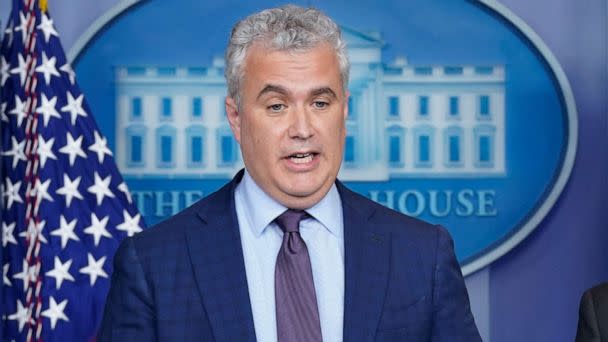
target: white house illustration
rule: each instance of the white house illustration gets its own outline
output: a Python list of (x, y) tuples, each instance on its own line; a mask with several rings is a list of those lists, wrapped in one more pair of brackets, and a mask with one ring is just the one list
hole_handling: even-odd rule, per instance
[[(398, 58), (391, 65), (382, 63), (382, 41), (379, 35), (343, 28), (351, 63), (349, 114), (343, 166), (339, 178), (348, 181), (384, 181), (392, 178), (415, 177), (501, 177), (505, 175), (505, 71), (502, 65), (409, 65), (405, 58)], [(117, 67), (115, 71), (117, 108), (116, 127), (116, 159), (125, 177), (210, 177), (229, 178), (243, 166), (238, 145), (232, 136), (225, 116), (224, 99), (227, 91), (223, 75), (224, 60), (216, 57), (209, 67), (154, 66)]]

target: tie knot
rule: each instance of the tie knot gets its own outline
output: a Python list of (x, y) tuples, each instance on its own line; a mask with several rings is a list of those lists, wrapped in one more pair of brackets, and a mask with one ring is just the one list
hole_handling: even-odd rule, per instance
[(309, 217), (308, 212), (301, 210), (288, 209), (276, 218), (275, 221), (284, 232), (299, 232), (299, 224), (302, 219)]

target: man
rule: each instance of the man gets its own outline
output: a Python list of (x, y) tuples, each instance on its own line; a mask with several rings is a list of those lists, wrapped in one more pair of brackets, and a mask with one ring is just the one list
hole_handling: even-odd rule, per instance
[(579, 309), (579, 318), (576, 338), (576, 342), (608, 342), (608, 282), (595, 286), (585, 291), (581, 298)]
[(226, 55), (226, 76), (229, 94), (226, 100), (226, 112), (234, 135), (241, 147), (245, 168), (225, 187), (161, 224), (123, 242), (115, 257), (115, 268), (99, 340), (176, 341), (473, 341), (480, 340), (470, 309), (466, 290), (449, 235), (445, 230), (392, 211), (350, 191), (336, 180), (342, 159), (346, 130), (349, 63), (339, 29), (335, 23), (317, 10), (287, 6), (257, 13), (238, 23), (233, 29)]

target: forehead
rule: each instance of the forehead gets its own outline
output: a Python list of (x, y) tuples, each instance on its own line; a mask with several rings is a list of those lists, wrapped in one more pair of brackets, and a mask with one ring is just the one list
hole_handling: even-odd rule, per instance
[(249, 49), (244, 61), (244, 86), (249, 91), (259, 90), (250, 87), (262, 88), (269, 84), (274, 84), (296, 89), (309, 89), (323, 87), (331, 87), (336, 93), (342, 90), (341, 77), (337, 54), (334, 48), (326, 42), (311, 48), (299, 50), (278, 50), (261, 43), (254, 43)]

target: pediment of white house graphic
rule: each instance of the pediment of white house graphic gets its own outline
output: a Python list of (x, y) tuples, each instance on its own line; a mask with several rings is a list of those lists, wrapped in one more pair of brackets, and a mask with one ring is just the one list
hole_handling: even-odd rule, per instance
[[(343, 34), (348, 46), (351, 65), (349, 112), (344, 158), (340, 179), (348, 181), (384, 181), (392, 178), (413, 177), (501, 177), (506, 174), (505, 151), (505, 68), (500, 65), (410, 65), (405, 57), (399, 57), (390, 63), (382, 63), (382, 50), (385, 44), (379, 33), (358, 31), (343, 27)], [(208, 177), (229, 178), (243, 166), (239, 148), (230, 131), (223, 106), (226, 88), (223, 76), (224, 60), (217, 56), (209, 65), (191, 66), (120, 66), (115, 69), (116, 99), (116, 146), (124, 146), (116, 151), (119, 167), (126, 177)]]
[(349, 48), (381, 48), (386, 44), (382, 39), (380, 32), (376, 31), (368, 31), (366, 32), (353, 29), (345, 26), (341, 26), (342, 34), (343, 39), (347, 42)]

